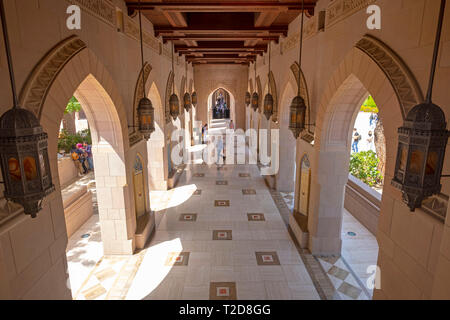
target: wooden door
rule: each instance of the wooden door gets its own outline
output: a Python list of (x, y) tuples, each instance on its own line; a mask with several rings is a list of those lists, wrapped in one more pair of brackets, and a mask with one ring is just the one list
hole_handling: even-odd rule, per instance
[(301, 174), (300, 196), (300, 213), (301, 213), (307, 216), (308, 215), (309, 207), (309, 203), (310, 181), (310, 169), (303, 169), (302, 167)]
[(133, 179), (134, 189), (134, 193), (136, 212), (136, 218), (143, 216), (146, 212), (146, 200), (145, 195), (144, 178), (142, 162), (138, 155), (135, 162)]

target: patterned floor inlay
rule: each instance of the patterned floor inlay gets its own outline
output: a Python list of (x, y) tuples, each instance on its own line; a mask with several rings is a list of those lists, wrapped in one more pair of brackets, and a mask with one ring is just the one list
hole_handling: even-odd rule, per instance
[(340, 298), (346, 300), (367, 300), (371, 298), (362, 282), (354, 276), (354, 274), (346, 263), (342, 256), (339, 257), (335, 256), (315, 256), (325, 271), (332, 284)]
[(229, 207), (230, 205), (230, 201), (228, 200), (215, 200), (215, 202), (214, 206), (217, 207)]
[(216, 185), (225, 186), (229, 185), (228, 184), (228, 181), (222, 180), (218, 180), (217, 182), (216, 180)]
[(194, 172), (193, 177), (197, 178), (201, 178), (205, 177), (205, 174), (203, 173), (195, 173)]
[(278, 256), (276, 252), (255, 252), (257, 263), (260, 266), (267, 266), (280, 265), (280, 261)]
[(247, 216), (248, 217), (248, 221), (265, 221), (265, 218), (264, 214), (258, 213), (248, 213)]
[(236, 282), (211, 282), (210, 285), (210, 300), (236, 300), (237, 298)]
[(252, 189), (243, 189), (242, 191), (243, 195), (256, 195), (256, 190)]
[(246, 173), (239, 173), (239, 177), (242, 178), (250, 178), (250, 174)]
[(167, 258), (166, 261), (165, 266), (188, 266), (189, 259), (190, 255), (190, 252), (183, 252), (179, 253), (175, 252), (170, 252), (172, 253), (169, 253)]
[(179, 220), (179, 221), (183, 221), (194, 222), (197, 220), (197, 214), (193, 213), (188, 213), (190, 214), (181, 214)]
[(232, 240), (232, 230), (214, 230), (213, 233), (213, 240)]

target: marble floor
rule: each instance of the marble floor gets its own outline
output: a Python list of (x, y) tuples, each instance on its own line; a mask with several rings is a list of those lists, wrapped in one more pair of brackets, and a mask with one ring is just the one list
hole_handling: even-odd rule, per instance
[(127, 294), (127, 299), (306, 299), (316, 299), (320, 298), (301, 258), (273, 201), (256, 165), (243, 165), (225, 166), (219, 169), (214, 165), (193, 165), (187, 167), (174, 194), (181, 192), (190, 196), (176, 197), (176, 204), (160, 194), (154, 199), (161, 208), (166, 206), (164, 214), (157, 214), (157, 227), (156, 232), (144, 254), (144, 258)]
[[(131, 256), (103, 256), (99, 221), (96, 213), (70, 238), (67, 251), (69, 275), (73, 298), (79, 300), (136, 299), (196, 299), (207, 300), (248, 299), (252, 300), (323, 299), (370, 299), (371, 291), (366, 288), (367, 266), (376, 264), (377, 244), (375, 237), (347, 212), (344, 212), (343, 233), (343, 248), (341, 257), (317, 257), (298, 247), (286, 225), (293, 196), (268, 189), (256, 165), (242, 165), (224, 166), (219, 169), (216, 165), (197, 164), (186, 166), (176, 188), (168, 191), (151, 191), (151, 208), (155, 213), (156, 230), (146, 248)], [(88, 176), (78, 183), (90, 182)]]

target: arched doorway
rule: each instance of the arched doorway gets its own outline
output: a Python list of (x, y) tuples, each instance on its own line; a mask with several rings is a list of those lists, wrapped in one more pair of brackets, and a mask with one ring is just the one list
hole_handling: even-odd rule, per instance
[(230, 106), (231, 108), (230, 94), (225, 90), (221, 88), (215, 91), (212, 95), (211, 99), (212, 117), (214, 119), (224, 119), (229, 120), (230, 118)]
[(233, 94), (228, 90), (222, 87), (218, 87), (209, 94), (207, 102), (207, 106), (208, 126), (210, 130), (214, 121), (215, 122), (220, 123), (220, 127), (225, 127), (228, 122), (232, 120), (235, 124), (235, 98)]

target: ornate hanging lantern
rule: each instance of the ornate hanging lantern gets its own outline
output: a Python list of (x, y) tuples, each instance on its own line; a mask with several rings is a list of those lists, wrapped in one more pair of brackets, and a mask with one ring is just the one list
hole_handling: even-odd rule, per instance
[(195, 107), (196, 107), (198, 102), (197, 97), (197, 93), (194, 91), (191, 96), (191, 104)]
[(169, 103), (169, 111), (174, 121), (176, 120), (178, 116), (180, 111), (179, 102), (178, 96), (175, 93), (175, 82), (174, 63), (174, 59), (173, 55), (174, 49), (174, 45), (172, 41), (172, 66), (173, 80), (172, 95), (170, 96)]
[(274, 101), (273, 96), (269, 93), (267, 94), (266, 95), (264, 101), (264, 113), (267, 119), (268, 120), (269, 120), (273, 113), (273, 109)]
[(0, 1), (0, 9), (3, 33), (8, 64), (13, 98), (13, 108), (4, 113), (0, 118), (0, 163), (5, 186), (4, 195), (6, 199), (24, 206), (24, 212), (34, 218), (41, 209), (43, 198), (55, 190), (52, 180), (48, 154), (48, 136), (44, 131), (35, 115), (31, 112), (25, 109), (19, 108), (15, 84), (13, 68), (3, 2), (4, 1)]
[(271, 63), (270, 65), (271, 59), (271, 44), (269, 41), (269, 64), (268, 83), (268, 92), (265, 97), (264, 102), (264, 113), (268, 121), (273, 114), (274, 101), (273, 97), (270, 92), (270, 75), (271, 67), (270, 69)]
[(256, 59), (254, 63), (255, 79), (255, 92), (253, 93), (251, 101), (251, 105), (254, 111), (256, 112), (258, 110), (259, 106), (259, 96), (257, 92), (256, 91)]
[(251, 103), (251, 96), (250, 92), (247, 91), (245, 95), (245, 102), (246, 106), (249, 106)]
[(139, 123), (139, 132), (143, 135), (144, 139), (148, 141), (150, 139), (151, 135), (155, 130), (154, 119), (154, 109), (151, 100), (145, 97), (139, 101), (138, 110), (137, 108)]
[(187, 91), (184, 95), (184, 107), (187, 112), (189, 112), (189, 111), (191, 107), (191, 96)]
[(302, 49), (303, 33), (304, 11), (304, 0), (302, 0), (302, 17), (301, 21), (300, 42), (299, 63), (298, 86), (298, 92), (296, 97), (292, 101), (290, 108), (290, 119), (289, 128), (292, 132), (295, 138), (297, 139), (305, 128), (306, 110), (305, 100), (301, 96), (301, 71)]
[(252, 107), (255, 112), (258, 110), (259, 106), (259, 96), (257, 92), (254, 92), (252, 96), (252, 100), (251, 103)]
[(297, 139), (305, 128), (306, 107), (304, 99), (299, 95), (293, 98), (290, 108), (290, 117), (289, 128), (292, 132), (295, 138)]
[(178, 97), (174, 92), (170, 97), (169, 102), (169, 106), (170, 114), (175, 122), (179, 114), (179, 101)]
[(398, 151), (395, 170), (392, 185), (401, 190), (403, 195), (403, 199), (412, 212), (421, 207), (423, 200), (432, 195), (440, 193), (441, 187), (441, 183), (442, 171), (446, 147), (448, 140), (449, 132), (446, 128), (446, 120), (444, 112), (436, 105), (431, 102), (433, 84), (443, 20), (445, 7), (445, 0), (442, 0), (440, 12), (428, 91), (426, 101), (416, 106), (410, 110), (406, 118), (402, 127), (398, 129), (399, 139)]
[(189, 111), (191, 107), (191, 96), (187, 91), (187, 60), (186, 63), (186, 75), (185, 88), (185, 92), (183, 100), (184, 102), (184, 109), (187, 111), (185, 112), (189, 112)]
[(141, 58), (142, 71), (143, 91), (143, 98), (139, 102), (137, 110), (139, 123), (138, 128), (139, 132), (143, 135), (144, 139), (148, 141), (155, 130), (154, 117), (154, 109), (151, 100), (146, 97), (145, 81), (144, 72), (144, 65), (143, 42), (142, 30), (141, 11), (141, 1), (139, 0), (139, 18), (140, 36)]

